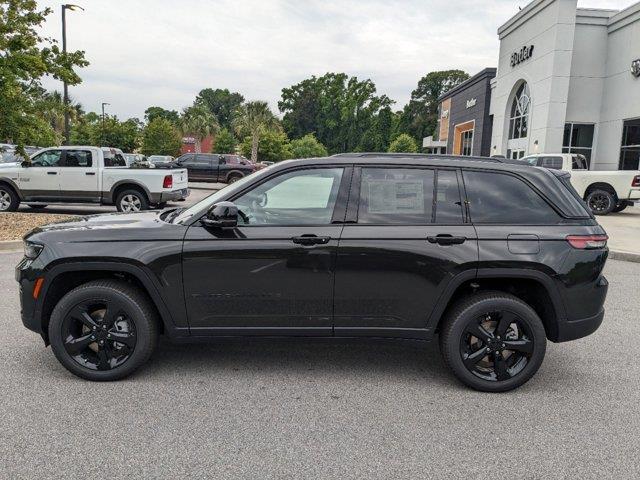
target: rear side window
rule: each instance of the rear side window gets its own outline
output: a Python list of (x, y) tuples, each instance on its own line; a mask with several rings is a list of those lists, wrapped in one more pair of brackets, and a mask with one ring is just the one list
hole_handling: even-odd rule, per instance
[(573, 155), (572, 158), (572, 169), (575, 170), (586, 170), (588, 169), (588, 165), (587, 161), (585, 157), (581, 155)]
[(435, 174), (434, 170), (426, 169), (394, 168), (363, 168), (360, 192), (360, 199), (358, 213), (358, 224), (415, 224), (419, 225), (431, 223), (433, 211), (433, 195)]
[(67, 167), (92, 167), (92, 155), (90, 151), (82, 150), (65, 150), (65, 158), (64, 162), (62, 166)]
[(558, 170), (562, 169), (563, 164), (563, 160), (562, 157), (542, 157), (541, 160), (541, 166), (547, 168), (554, 169), (558, 169)]
[(512, 175), (490, 172), (465, 171), (463, 175), (472, 223), (511, 224), (528, 224), (533, 225), (556, 224), (560, 222), (561, 218), (549, 204), (534, 190), (522, 180)]
[(438, 170), (437, 177), (436, 210), (435, 215), (436, 219), (436, 223), (445, 224), (459, 224), (464, 222), (463, 212), (457, 175), (456, 171), (448, 170)]

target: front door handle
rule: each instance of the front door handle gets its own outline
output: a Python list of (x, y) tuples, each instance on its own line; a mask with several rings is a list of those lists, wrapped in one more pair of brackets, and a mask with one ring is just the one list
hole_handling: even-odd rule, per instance
[(57, 175), (57, 172), (53, 171), (48, 171), (47, 174), (50, 175)]
[(436, 243), (440, 245), (448, 245), (461, 244), (466, 241), (466, 237), (462, 236), (455, 236), (448, 234), (440, 234), (435, 236), (428, 236), (426, 240), (430, 243)]
[(95, 172), (85, 172), (85, 175), (94, 176), (95, 174)]
[(308, 246), (313, 245), (326, 244), (330, 241), (331, 237), (325, 236), (318, 236), (314, 234), (304, 234), (304, 235), (293, 237), (291, 239), (293, 243)]

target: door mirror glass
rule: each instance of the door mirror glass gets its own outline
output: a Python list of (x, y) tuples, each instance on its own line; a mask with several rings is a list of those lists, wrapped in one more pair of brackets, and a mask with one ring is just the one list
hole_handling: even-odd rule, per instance
[(201, 220), (204, 226), (210, 228), (220, 228), (227, 229), (236, 227), (238, 223), (238, 207), (232, 202), (223, 201), (215, 204), (211, 207), (205, 216)]

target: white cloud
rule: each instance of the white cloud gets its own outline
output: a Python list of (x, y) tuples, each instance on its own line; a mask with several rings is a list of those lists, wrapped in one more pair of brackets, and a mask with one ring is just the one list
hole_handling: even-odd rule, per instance
[[(89, 110), (99, 111), (101, 101), (109, 102), (108, 111), (121, 117), (142, 116), (147, 107), (153, 105), (179, 109), (191, 103), (199, 90), (206, 87), (225, 88), (242, 93), (247, 99), (266, 99), (275, 110), (282, 89), (312, 75), (341, 71), (375, 81), (379, 91), (396, 100), (399, 108), (407, 101), (419, 78), (431, 70), (460, 68), (472, 73), (495, 64), (499, 45), (495, 29), (527, 3), (508, 0), (433, 0), (429, 1), (339, 0), (73, 0), (85, 8), (84, 12), (67, 12), (68, 49), (84, 49), (91, 65), (80, 72), (84, 83), (70, 89), (71, 95)], [(47, 35), (60, 39), (60, 1), (42, 0), (38, 4), (54, 9), (45, 26)], [(593, 0), (579, 5), (603, 8), (625, 8), (630, 0)], [(46, 87), (62, 89), (57, 82), (47, 80)]]

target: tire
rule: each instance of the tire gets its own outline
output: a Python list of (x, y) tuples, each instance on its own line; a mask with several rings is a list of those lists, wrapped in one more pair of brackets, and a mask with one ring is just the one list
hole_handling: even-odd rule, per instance
[(590, 191), (585, 200), (594, 215), (606, 215), (612, 212), (618, 203), (613, 193), (609, 191), (600, 189), (597, 189)]
[[(155, 349), (158, 339), (158, 319), (150, 300), (136, 288), (125, 282), (113, 280), (96, 280), (79, 286), (68, 293), (59, 301), (52, 312), (48, 329), (51, 346), (56, 358), (65, 368), (78, 377), (94, 381), (111, 381), (125, 378), (147, 362)], [(105, 314), (102, 323), (99, 317), (104, 305), (106, 312), (113, 311), (113, 316)], [(102, 352), (113, 357), (106, 363), (102, 363)], [(82, 349), (72, 354), (69, 350), (75, 345)], [(88, 312), (89, 320), (83, 314), (78, 312)], [(118, 343), (115, 337), (127, 343)], [(117, 320), (111, 324), (109, 319)], [(102, 340), (103, 346), (98, 345)], [(89, 341), (96, 337), (94, 342)]]
[(5, 185), (0, 185), (0, 212), (13, 212), (17, 210), (20, 204), (20, 200), (18, 196), (13, 189)]
[(116, 207), (119, 212), (126, 212), (131, 213), (149, 209), (149, 203), (145, 194), (139, 190), (135, 189), (126, 189), (119, 193), (116, 198)]
[(627, 207), (628, 206), (627, 202), (620, 202), (612, 211), (612, 213), (618, 213), (624, 211)]
[(231, 173), (227, 178), (227, 183), (230, 184), (234, 183), (244, 177), (243, 176), (243, 175), (239, 173)]
[[(541, 320), (531, 307), (513, 295), (500, 292), (485, 292), (464, 298), (454, 305), (444, 320), (440, 334), (440, 349), (445, 363), (459, 380), (473, 389), (488, 392), (502, 392), (514, 389), (524, 384), (536, 373), (543, 361), (546, 349), (546, 334)], [(502, 319), (511, 320), (502, 330), (502, 337), (497, 334)], [(502, 348), (506, 345), (515, 349)], [(477, 337), (470, 332), (477, 332)], [(485, 327), (479, 331), (478, 326)]]

